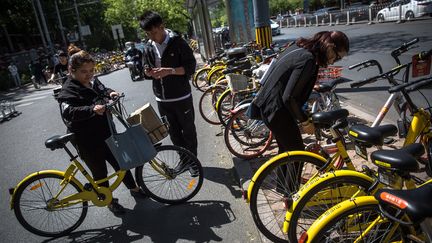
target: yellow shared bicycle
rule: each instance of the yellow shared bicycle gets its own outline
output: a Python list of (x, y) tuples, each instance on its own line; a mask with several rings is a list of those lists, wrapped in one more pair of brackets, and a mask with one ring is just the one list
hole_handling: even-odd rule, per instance
[[(418, 166), (416, 158), (405, 151), (396, 150), (392, 151), (376, 151), (371, 154), (371, 159), (379, 166), (378, 173), (378, 182), (395, 189), (378, 189), (373, 196), (361, 196), (350, 199), (337, 204), (323, 213), (299, 239), (300, 243), (309, 242), (430, 242), (432, 234), (431, 222), (432, 211), (429, 205), (432, 195), (432, 180), (427, 181), (417, 188), (412, 184), (404, 184), (403, 181), (410, 178), (410, 172), (414, 172)], [(404, 187), (411, 190), (402, 190)], [(417, 144), (420, 148), (423, 146)]]
[[(109, 205), (113, 198), (112, 194), (118, 187), (124, 178), (126, 171), (122, 169), (96, 182), (79, 161), (77, 156), (70, 151), (66, 145), (73, 139), (74, 133), (61, 136), (55, 136), (45, 141), (45, 146), (51, 150), (64, 149), (70, 158), (70, 164), (65, 171), (53, 170), (38, 171), (29, 175), (19, 182), (16, 187), (10, 189), (11, 198), (10, 204), (20, 224), (29, 231), (35, 234), (48, 237), (57, 237), (65, 235), (76, 229), (83, 221), (91, 204), (100, 207)], [(171, 204), (177, 204), (185, 202), (197, 194), (203, 184), (203, 171), (200, 161), (190, 152), (183, 148), (171, 145), (155, 145), (157, 154), (154, 158), (135, 169), (137, 183), (145, 192), (151, 198), (162, 203)], [(120, 102), (120, 98), (116, 98), (113, 105), (107, 107), (124, 125), (130, 126), (123, 118), (120, 105), (114, 106)], [(111, 180), (115, 180), (108, 188), (99, 184)], [(80, 172), (84, 177), (86, 181), (80, 181), (77, 176)]]

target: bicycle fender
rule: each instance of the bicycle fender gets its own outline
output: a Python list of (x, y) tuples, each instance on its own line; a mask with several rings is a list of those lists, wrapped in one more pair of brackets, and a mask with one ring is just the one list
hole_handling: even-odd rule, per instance
[(231, 89), (229, 88), (227, 89), (219, 96), (215, 106), (217, 112), (218, 108), (219, 109), (222, 98), (223, 97), (227, 94), (226, 93), (232, 92), (231, 91)]
[(314, 238), (322, 227), (327, 224), (333, 219), (337, 217), (344, 212), (348, 210), (352, 209), (356, 207), (368, 205), (378, 205), (378, 201), (376, 200), (374, 196), (361, 196), (356, 198), (344, 201), (336, 205), (329, 209), (320, 216), (310, 227), (307, 232), (308, 238), (307, 242), (313, 242)]
[[(10, 203), (10, 209), (13, 209), (14, 202), (15, 198), (15, 194), (18, 189), (19, 188), (27, 181), (31, 178), (38, 175), (43, 174), (54, 174), (65, 177), (64, 176), (65, 172), (64, 171), (52, 170), (43, 170), (45, 171), (41, 171), (35, 172), (27, 176), (22, 180), (20, 181), (16, 187), (15, 187), (11, 196)], [(82, 190), (84, 188), (82, 184), (75, 178), (73, 178), (75, 177), (71, 178), (71, 181), (75, 182)]]
[(358, 177), (368, 181), (372, 184), (375, 180), (373, 178), (363, 173), (357, 171), (347, 170), (335, 170), (337, 171), (329, 172), (325, 173), (311, 179), (299, 189), (300, 190), (291, 197), (293, 201), (290, 207), (286, 212), (286, 214), (283, 228), (283, 232), (288, 232), (288, 227), (291, 220), (291, 217), (302, 198), (311, 190), (316, 186), (321, 183), (330, 179), (337, 177), (343, 177), (347, 176), (354, 177)]
[(234, 108), (232, 111), (233, 114), (237, 113), (237, 112), (250, 106), (251, 103), (245, 103), (239, 106)]
[(255, 182), (264, 169), (265, 169), (273, 163), (278, 160), (286, 157), (299, 155), (313, 157), (317, 159), (322, 161), (324, 163), (328, 162), (325, 158), (315, 153), (310, 152), (306, 151), (288, 151), (290, 152), (285, 152), (271, 158), (271, 159), (267, 161), (257, 170), (252, 178), (248, 187), (246, 202), (249, 203), (250, 198), (253, 187)]

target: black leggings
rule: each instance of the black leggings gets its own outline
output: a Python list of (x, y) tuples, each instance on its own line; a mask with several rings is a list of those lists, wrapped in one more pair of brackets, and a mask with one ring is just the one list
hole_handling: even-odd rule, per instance
[[(77, 144), (78, 149), (80, 156), (84, 161), (91, 172), (95, 181), (102, 179), (107, 177), (108, 173), (106, 161), (113, 167), (115, 171), (120, 170), (118, 163), (114, 157), (106, 144), (102, 142), (103, 143), (94, 143), (90, 145), (81, 144)], [(123, 180), (123, 184), (124, 183), (128, 189), (136, 188), (136, 184), (131, 172), (128, 170)], [(100, 186), (109, 187), (109, 182), (107, 181), (100, 184)]]
[[(275, 112), (271, 120), (265, 119), (264, 120), (265, 123), (271, 131), (277, 142), (279, 149), (279, 153), (288, 152), (286, 151), (304, 150), (304, 146), (300, 130), (296, 121), (290, 114), (287, 110), (280, 110)], [(301, 173), (303, 165), (302, 163), (296, 163), (294, 166), (290, 165), (278, 168), (277, 175), (279, 180), (283, 181), (292, 175), (297, 175), (296, 182), (300, 184)], [(290, 192), (295, 192), (298, 188), (291, 183), (288, 183), (288, 185), (285, 185)], [(281, 190), (286, 191), (282, 187)], [(282, 186), (279, 183), (278, 186)]]

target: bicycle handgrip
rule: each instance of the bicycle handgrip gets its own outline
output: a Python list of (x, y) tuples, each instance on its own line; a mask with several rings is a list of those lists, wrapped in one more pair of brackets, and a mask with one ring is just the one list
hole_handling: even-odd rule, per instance
[(362, 62), (349, 66), (348, 69), (351, 70), (358, 67), (362, 65), (364, 65), (370, 62), (372, 60), (367, 60)]
[(376, 77), (372, 77), (374, 78), (370, 78), (365, 80), (355, 82), (350, 84), (350, 87), (353, 88), (357, 88), (367, 84), (375, 82), (377, 79)]
[(419, 89), (425, 86), (432, 84), (432, 78), (430, 78), (425, 80), (424, 80), (413, 85), (407, 88), (406, 89), (407, 92), (411, 92)]

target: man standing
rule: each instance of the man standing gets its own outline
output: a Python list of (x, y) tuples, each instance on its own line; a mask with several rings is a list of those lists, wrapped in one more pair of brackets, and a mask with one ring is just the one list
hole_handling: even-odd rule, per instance
[(152, 11), (146, 11), (140, 18), (140, 25), (147, 35), (149, 39), (144, 48), (144, 72), (147, 77), (153, 79), (153, 91), (156, 97), (159, 111), (161, 116), (166, 116), (170, 126), (169, 133), (173, 144), (187, 149), (197, 156), (197, 139), (196, 128), (194, 122), (194, 110), (190, 84), (189, 79), (195, 70), (196, 62), (193, 52), (185, 40), (178, 34), (166, 28), (160, 15)]
[(8, 69), (11, 75), (13, 80), (14, 80), (16, 88), (17, 87), (21, 87), (21, 81), (19, 76), (18, 69), (14, 63), (15, 62), (11, 62), (9, 66), (8, 65)]

